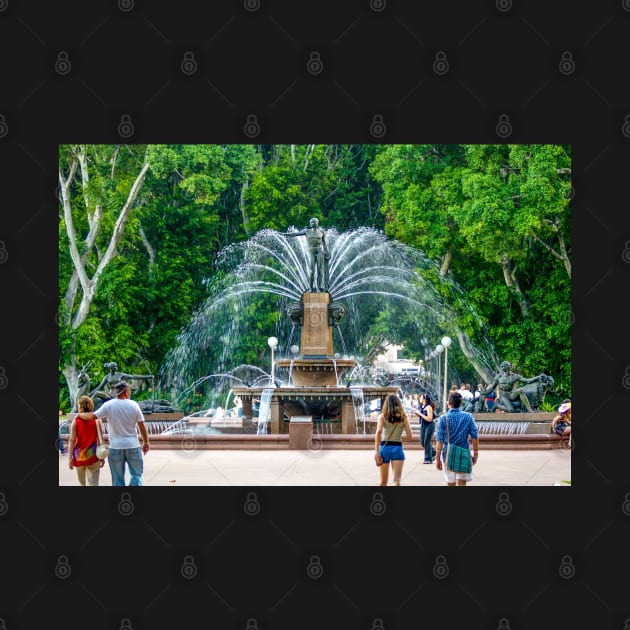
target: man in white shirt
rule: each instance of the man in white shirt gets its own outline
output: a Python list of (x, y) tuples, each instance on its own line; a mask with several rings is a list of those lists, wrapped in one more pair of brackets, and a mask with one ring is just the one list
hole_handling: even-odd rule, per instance
[[(112, 486), (125, 486), (125, 465), (129, 467), (130, 479), (130, 486), (143, 486), (143, 455), (149, 452), (149, 439), (142, 412), (138, 403), (130, 399), (132, 389), (126, 381), (120, 381), (114, 385), (112, 392), (115, 397), (107, 401), (94, 412), (82, 412), (78, 415), (85, 420), (107, 419), (109, 431), (109, 454), (108, 458), (112, 479)], [(140, 432), (144, 443), (140, 446), (136, 425)]]
[(458, 390), (461, 395), (463, 400), (473, 400), (473, 394), (470, 390), (470, 386), (466, 384), (462, 383), (459, 390)]

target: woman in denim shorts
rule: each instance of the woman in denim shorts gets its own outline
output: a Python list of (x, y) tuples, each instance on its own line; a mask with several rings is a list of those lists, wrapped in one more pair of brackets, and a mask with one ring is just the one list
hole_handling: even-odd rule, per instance
[(389, 469), (391, 464), (394, 485), (400, 485), (405, 456), (402, 444), (402, 432), (404, 427), (406, 440), (410, 441), (412, 437), (411, 427), (402, 402), (395, 394), (389, 394), (384, 401), (382, 412), (378, 417), (375, 439), (375, 460), (380, 472), (380, 485), (385, 487), (388, 483)]

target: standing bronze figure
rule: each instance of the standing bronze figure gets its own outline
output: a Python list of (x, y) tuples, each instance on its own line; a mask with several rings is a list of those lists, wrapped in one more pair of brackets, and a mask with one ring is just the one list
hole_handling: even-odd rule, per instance
[(329, 281), (328, 262), (330, 258), (330, 254), (327, 247), (324, 230), (319, 227), (319, 220), (313, 217), (310, 221), (310, 227), (300, 231), (294, 231), (283, 233), (286, 236), (306, 236), (310, 257), (310, 267), (309, 284), (311, 292), (327, 292), (329, 287)]

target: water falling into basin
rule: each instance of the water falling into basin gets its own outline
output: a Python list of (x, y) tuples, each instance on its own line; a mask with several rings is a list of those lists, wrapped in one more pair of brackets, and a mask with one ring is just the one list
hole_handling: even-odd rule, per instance
[(274, 390), (273, 386), (272, 387), (264, 388), (261, 396), (258, 421), (257, 434), (262, 435), (267, 434), (268, 424), (271, 413), (271, 401)]
[(509, 421), (505, 422), (497, 421), (477, 421), (476, 423), (479, 434), (517, 435), (526, 433), (530, 423), (526, 421)]
[(366, 432), (365, 403), (363, 389), (356, 387), (350, 387), (355, 416), (356, 433), (359, 433), (359, 426), (362, 425), (363, 434), (367, 433)]

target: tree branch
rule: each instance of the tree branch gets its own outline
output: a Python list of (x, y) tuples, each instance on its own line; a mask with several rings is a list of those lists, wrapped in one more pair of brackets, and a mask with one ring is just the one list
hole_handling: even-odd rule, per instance
[[(117, 247), (124, 231), (129, 214), (138, 195), (149, 167), (149, 163), (145, 161), (132, 187), (115, 223), (113, 232), (106, 250), (100, 259), (97, 267), (91, 279), (88, 279), (83, 266), (78, 258), (74, 265), (80, 264), (79, 275), (83, 292), (81, 302), (72, 321), (72, 326), (75, 330), (84, 322), (88, 315), (95, 293), (98, 281), (104, 270), (117, 253)], [(68, 199), (67, 205), (69, 210), (70, 204)]]

